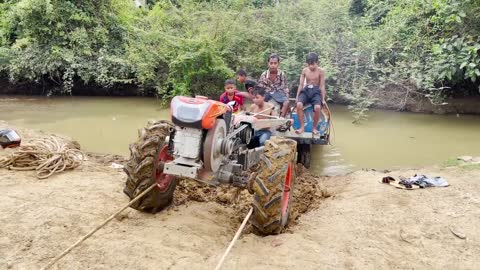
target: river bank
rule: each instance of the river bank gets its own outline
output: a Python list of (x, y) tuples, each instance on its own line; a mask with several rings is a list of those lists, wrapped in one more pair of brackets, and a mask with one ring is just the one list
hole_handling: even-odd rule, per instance
[[(428, 114), (447, 115), (452, 114), (456, 115), (460, 114), (473, 115), (480, 115), (480, 96), (460, 97), (449, 97), (442, 101), (434, 101), (419, 94), (410, 94), (402, 89), (377, 90), (371, 95), (372, 103), (369, 108), (377, 109), (407, 112)], [(345, 98), (334, 92), (331, 102), (335, 104), (350, 105), (350, 103)]]
[[(376, 91), (372, 98), (374, 101), (370, 108), (418, 113), (435, 114), (459, 114), (480, 115), (480, 96), (466, 97), (448, 98), (442, 102), (434, 103), (429, 99), (417, 94), (409, 94), (401, 89), (388, 89), (381, 91)], [(94, 86), (96, 85), (85, 85), (78, 83), (72, 90), (72, 96), (123, 97), (136, 97), (140, 96), (147, 97), (156, 97), (154, 91), (148, 91), (135, 85), (120, 85), (109, 88)], [(59, 86), (49, 86), (45, 87), (38, 84), (27, 83), (19, 84), (13, 84), (4, 79), (0, 79), (0, 95), (34, 96), (61, 95)], [(346, 99), (336, 93), (330, 93), (330, 104), (349, 105)]]
[[(440, 163), (450, 158), (465, 155), (477, 155), (480, 151), (478, 136), (480, 132), (480, 117), (467, 115), (441, 115), (408, 113), (373, 109), (369, 111), (369, 119), (358, 125), (352, 124), (354, 118), (346, 106), (329, 105), (333, 116), (331, 145), (313, 147), (312, 158), (312, 172), (322, 175), (337, 175), (365, 168), (374, 168), (380, 170), (427, 166)], [(122, 155), (126, 157), (129, 155), (128, 145), (136, 140), (137, 130), (145, 126), (149, 119), (170, 120), (169, 111), (161, 106), (160, 100), (138, 97), (56, 97), (34, 96), (0, 96), (0, 118), (15, 126), (39, 130), (46, 130), (72, 137), (79, 142), (85, 151)]]
[[(407, 268), (430, 269), (477, 269), (480, 265), (480, 231), (476, 226), (480, 221), (480, 168), (476, 166), (458, 166), (454, 161), (444, 166), (421, 167), (414, 169), (402, 169), (387, 173), (371, 170), (364, 170), (332, 177), (316, 176), (306, 172), (299, 174), (299, 181), (315, 181), (309, 209), (294, 222), (283, 235), (263, 237), (253, 234), (248, 228), (227, 259), (223, 269), (403, 269)], [(37, 180), (32, 172), (11, 171), (0, 169), (0, 223), (0, 269), (38, 269), (127, 202), (128, 198), (122, 192), (126, 175), (120, 170), (109, 167), (112, 161), (122, 163), (122, 157), (98, 154), (90, 156), (78, 169), (60, 174), (44, 180)], [(182, 185), (176, 194), (174, 206), (154, 216), (129, 209), (59, 262), (56, 269), (213, 269), (241, 221), (245, 203), (229, 203), (227, 194), (216, 190)], [(401, 190), (380, 183), (383, 176), (407, 177), (418, 173), (447, 178), (450, 187), (413, 190)], [(50, 133), (21, 129), (26, 139)], [(296, 199), (307, 196), (300, 193)]]

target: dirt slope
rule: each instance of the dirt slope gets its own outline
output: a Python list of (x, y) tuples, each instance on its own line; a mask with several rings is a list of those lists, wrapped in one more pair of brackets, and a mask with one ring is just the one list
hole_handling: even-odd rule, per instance
[[(320, 186), (313, 186), (309, 206), (312, 210), (304, 214), (283, 235), (263, 237), (253, 234), (249, 228), (238, 242), (227, 259), (223, 269), (480, 269), (480, 173), (479, 169), (453, 168), (425, 168), (421, 170), (392, 172), (392, 176), (410, 176), (419, 172), (434, 176), (441, 175), (451, 183), (450, 187), (408, 191), (396, 189), (379, 183), (383, 173), (371, 171), (361, 171), (345, 176), (326, 178), (303, 174), (302, 179), (312, 185), (315, 179)], [(185, 184), (180, 187), (173, 208), (155, 215), (143, 214), (131, 209), (105, 227), (60, 261), (53, 269), (213, 269), (241, 221), (246, 205), (240, 200), (235, 200), (227, 190), (215, 190)], [(58, 175), (42, 181), (36, 179), (33, 172), (0, 171), (0, 269), (39, 269), (58, 254), (128, 201), (127, 197), (122, 193), (125, 177), (121, 171), (107, 167), (110, 159), (92, 158), (77, 170)]]

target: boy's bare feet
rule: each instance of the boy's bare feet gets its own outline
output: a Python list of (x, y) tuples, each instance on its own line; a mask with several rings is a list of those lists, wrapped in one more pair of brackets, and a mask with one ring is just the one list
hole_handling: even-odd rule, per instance
[(314, 128), (312, 132), (314, 135), (318, 135), (319, 133), (319, 131), (318, 130)]
[(304, 128), (301, 128), (294, 131), (296, 132), (294, 133), (298, 134), (302, 134), (304, 132)]

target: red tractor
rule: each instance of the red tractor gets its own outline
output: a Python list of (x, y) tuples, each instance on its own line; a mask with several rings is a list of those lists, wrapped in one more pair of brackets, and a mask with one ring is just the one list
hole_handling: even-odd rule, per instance
[(295, 169), (297, 144), (295, 140), (274, 136), (262, 146), (256, 145), (252, 138), (256, 129), (271, 128), (290, 124), (291, 120), (278, 118), (268, 119), (258, 119), (255, 114), (244, 113), (232, 114), (232, 104), (225, 104), (202, 97), (195, 98), (178, 96), (171, 101), (171, 121), (157, 121), (140, 130), (138, 141), (130, 145), (130, 158), (124, 169), (128, 177), (124, 191), (132, 199), (154, 183), (158, 186), (144, 197), (131, 206), (138, 210), (154, 213), (162, 210), (171, 204), (178, 179), (190, 179), (213, 185), (225, 184), (248, 189), (253, 195), (253, 214), (250, 222), (263, 234), (279, 234), (288, 222), (289, 214), (296, 174)]

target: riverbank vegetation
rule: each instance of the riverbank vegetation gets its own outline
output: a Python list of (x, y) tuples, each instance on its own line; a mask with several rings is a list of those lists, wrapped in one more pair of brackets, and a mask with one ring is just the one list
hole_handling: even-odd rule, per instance
[(75, 94), (76, 87), (87, 85), (106, 88), (129, 86), (138, 87), (143, 94), (153, 94), (165, 99), (178, 94), (201, 94), (215, 96), (221, 91), (223, 81), (240, 68), (246, 69), (251, 76), (256, 77), (266, 68), (266, 57), (274, 51), (282, 56), (281, 68), (287, 73), (291, 88), (296, 85), (306, 54), (312, 50), (320, 54), (320, 64), (327, 71), (327, 90), (335, 101), (350, 103), (359, 117), (379, 99), (392, 100), (398, 110), (404, 109), (408, 99), (428, 98), (432, 103), (439, 103), (447, 96), (460, 97), (479, 95), (480, 63), (480, 0), (336, 0), (265, 0), (149, 0), (143, 8), (137, 8), (134, 1), (125, 0), (70, 1), (66, 0), (7, 0), (0, 3), (0, 77), (16, 84), (26, 83), (41, 87), (46, 94)]

